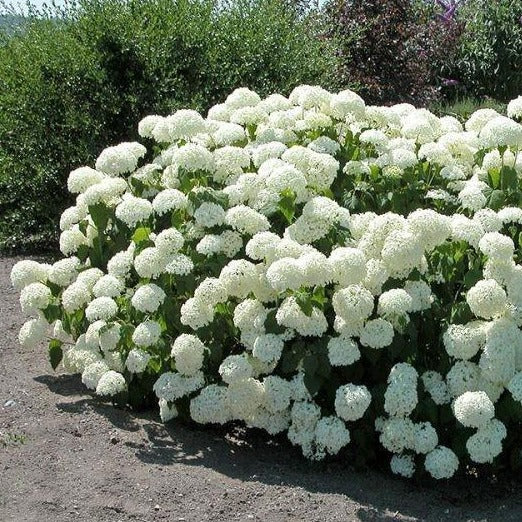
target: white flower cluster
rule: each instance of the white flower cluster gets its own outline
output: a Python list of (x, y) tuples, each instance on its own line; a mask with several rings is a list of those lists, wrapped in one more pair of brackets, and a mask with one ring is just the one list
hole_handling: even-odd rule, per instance
[[(437, 479), (450, 478), (465, 462), (490, 463), (502, 453), (512, 426), (504, 411), (509, 401), (522, 403), (522, 276), (520, 236), (522, 210), (515, 206), (522, 190), (522, 98), (511, 101), (506, 118), (490, 108), (475, 112), (465, 123), (405, 104), (388, 107), (369, 106), (353, 91), (331, 93), (319, 87), (302, 85), (288, 96), (274, 95), (264, 98), (246, 88), (237, 89), (222, 103), (211, 108), (206, 118), (192, 110), (180, 110), (169, 116), (149, 115), (138, 124), (139, 135), (155, 142), (153, 159), (140, 143), (125, 143), (103, 150), (93, 167), (72, 170), (67, 187), (77, 200), (60, 218), (60, 249), (66, 258), (49, 265), (27, 260), (16, 263), (10, 276), (28, 320), (21, 328), (18, 340), (27, 348), (50, 339), (51, 362), (81, 375), (83, 383), (102, 397), (119, 398), (148, 384), (158, 400), (161, 417), (165, 422), (187, 411), (195, 422), (223, 424), (235, 420), (274, 434), (283, 432), (312, 460), (339, 453), (348, 444), (360, 444), (360, 433), (376, 429), (381, 450), (391, 452), (391, 471), (408, 478), (421, 468)], [(466, 453), (452, 446), (454, 429), (467, 431)]]

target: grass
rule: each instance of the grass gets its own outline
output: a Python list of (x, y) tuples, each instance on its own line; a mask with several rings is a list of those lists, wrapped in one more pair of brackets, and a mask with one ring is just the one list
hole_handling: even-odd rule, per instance
[(487, 98), (479, 99), (471, 97), (464, 97), (449, 103), (440, 103), (433, 105), (430, 109), (439, 116), (445, 116), (447, 115), (455, 117), (461, 121), (467, 120), (471, 114), (477, 110), (487, 108), (493, 109), (502, 114), (505, 114), (506, 110), (506, 104), (498, 100), (491, 98)]

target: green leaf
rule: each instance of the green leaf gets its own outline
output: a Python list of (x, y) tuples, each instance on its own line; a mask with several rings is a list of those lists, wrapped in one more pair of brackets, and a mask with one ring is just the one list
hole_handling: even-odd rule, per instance
[(296, 195), (291, 189), (286, 189), (281, 193), (281, 197), (278, 204), (278, 208), (281, 213), (285, 218), (288, 224), (291, 224), (294, 218), (295, 214), (295, 205)]
[(464, 277), (464, 278), (463, 282), (466, 289), (469, 289), (477, 283), (482, 277), (482, 271), (480, 268), (480, 264), (479, 266), (475, 266), (472, 270), (468, 271)]
[(55, 371), (62, 359), (63, 355), (62, 342), (56, 339), (52, 339), (49, 344), (48, 349), (50, 364)]
[(60, 306), (52, 304), (49, 304), (42, 312), (47, 322), (52, 323), (57, 320), (60, 319), (62, 315)]
[(504, 205), (505, 201), (505, 195), (503, 191), (501, 190), (493, 190), (488, 199), (488, 207), (494, 210), (499, 210)]
[(140, 227), (138, 228), (137, 228), (132, 237), (133, 242), (137, 244), (148, 240), (150, 235), (151, 229), (147, 227)]
[(76, 253), (78, 258), (83, 262), (88, 258), (90, 251), (90, 247), (84, 244), (80, 245)]
[(269, 312), (265, 320), (264, 325), (266, 333), (277, 334), (281, 334), (285, 332), (286, 328), (281, 326), (277, 323), (276, 316), (277, 310), (274, 309)]
[(295, 295), (296, 301), (299, 306), (305, 315), (309, 317), (312, 315), (313, 310), (314, 306), (313, 305), (311, 296), (307, 293), (297, 293)]
[(317, 374), (309, 374), (305, 373), (303, 379), (305, 385), (307, 389), (311, 396), (315, 396), (321, 387), (324, 380)]
[(494, 189), (498, 189), (500, 185), (501, 177), (501, 173), (499, 169), (497, 168), (493, 168), (488, 171), (488, 178), (490, 186)]
[(324, 287), (317, 287), (314, 291), (311, 297), (311, 301), (314, 306), (322, 310), (323, 310), (324, 306), (328, 301), (328, 299), (325, 295), (325, 291)]
[(518, 187), (518, 178), (516, 170), (513, 167), (503, 166), (500, 173), (501, 181), (501, 189), (508, 192), (516, 190)]
[(99, 232), (104, 232), (110, 216), (110, 212), (107, 207), (103, 204), (96, 204), (88, 207), (91, 217), (95, 225)]

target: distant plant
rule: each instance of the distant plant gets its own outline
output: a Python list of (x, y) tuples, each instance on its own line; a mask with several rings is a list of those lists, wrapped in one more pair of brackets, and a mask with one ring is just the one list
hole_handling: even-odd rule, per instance
[(469, 95), (480, 96), (488, 95), (506, 101), (518, 95), (522, 90), (522, 0), (466, 0), (459, 8), (457, 15), (459, 22), (465, 24), (465, 30), (460, 41), (452, 74), (460, 80)]
[(442, 21), (436, 17), (432, 6), (413, 3), (409, 0), (343, 0), (329, 4), (328, 8), (331, 22), (331, 34), (338, 43), (341, 62), (340, 71), (343, 81), (358, 84), (360, 94), (372, 103), (409, 102), (424, 104), (438, 98), (438, 86), (441, 82), (440, 73), (443, 64), (450, 59), (458, 41), (461, 27), (451, 19), (447, 10)]

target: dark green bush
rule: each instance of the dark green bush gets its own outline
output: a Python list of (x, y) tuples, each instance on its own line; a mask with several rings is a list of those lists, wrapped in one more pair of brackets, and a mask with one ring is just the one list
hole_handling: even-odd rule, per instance
[(458, 18), (465, 23), (465, 30), (461, 39), (453, 74), (460, 81), (468, 95), (481, 96), (486, 95), (506, 101), (522, 93), (522, 0), (466, 0), (458, 10)]
[(191, 107), (204, 111), (239, 86), (247, 86), (265, 95), (271, 92), (287, 93), (299, 83), (320, 83), (326, 87), (333, 87), (330, 45), (316, 36), (320, 28), (313, 15), (282, 0), (238, 0), (228, 4), (217, 0), (84, 0), (56, 10), (33, 14), (21, 28), (0, 38), (0, 251), (40, 250), (49, 247), (56, 239), (58, 218), (62, 210), (70, 204), (65, 188), (68, 172), (74, 168), (92, 162), (104, 146), (136, 138), (137, 122), (146, 114), (166, 114), (179, 107)]

